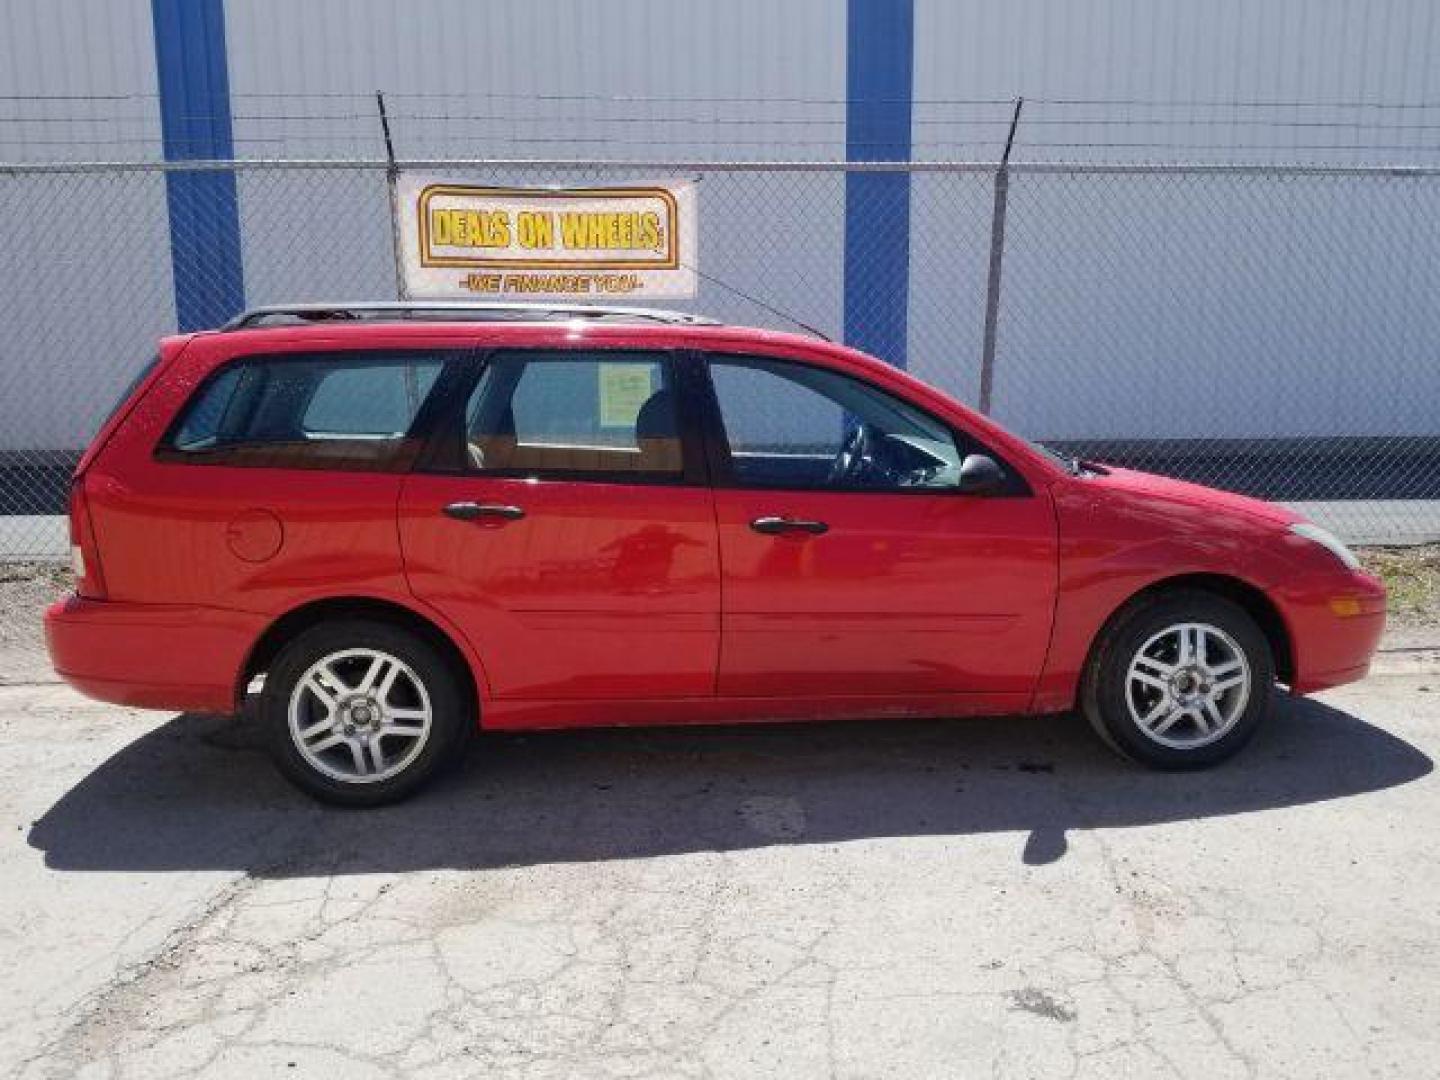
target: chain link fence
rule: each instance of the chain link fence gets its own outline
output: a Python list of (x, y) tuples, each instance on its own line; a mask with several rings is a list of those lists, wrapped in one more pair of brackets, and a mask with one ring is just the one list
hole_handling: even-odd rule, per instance
[(1434, 363), (1440, 310), (1429, 298), (1440, 281), (1440, 177), (1423, 172), (1304, 169), (1071, 169), (1035, 167), (1012, 178), (996, 373), (995, 413), (1008, 424), (1087, 454), (1271, 499), (1307, 503), (1306, 512), (1356, 543), (1382, 543), (1434, 539), (1440, 528), (1440, 367)]
[[(729, 321), (788, 329), (804, 324), (839, 340), (845, 325), (846, 216), (867, 213), (863, 197), (846, 205), (847, 171), (899, 172), (909, 183), (908, 275), (886, 294), (851, 299), (850, 323), (867, 318), (866, 305), (904, 304), (906, 364), (915, 374), (975, 405), (988, 363), (992, 414), (1023, 434), (1078, 453), (1273, 499), (1305, 503), (1310, 515), (1357, 543), (1409, 542), (1440, 537), (1440, 304), (1440, 170), (1359, 167), (1010, 165), (1004, 214), (996, 215), (996, 164), (573, 163), (446, 161), (414, 165), (489, 184), (586, 186), (674, 178), (699, 179), (699, 296), (683, 306)], [(22, 566), (63, 561), (68, 551), (63, 517), (69, 470), (105, 413), (175, 321), (176, 278), (203, 278), (203, 266), (172, 266), (166, 164), (0, 165), (0, 582), (37, 579)], [(233, 162), (246, 303), (378, 299), (396, 295), (386, 164), (380, 161)], [(985, 340), (987, 295), (995, 299), (994, 340)]]

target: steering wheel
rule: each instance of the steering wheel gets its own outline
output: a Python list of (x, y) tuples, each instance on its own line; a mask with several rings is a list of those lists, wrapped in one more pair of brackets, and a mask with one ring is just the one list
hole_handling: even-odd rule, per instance
[(860, 421), (846, 436), (831, 466), (827, 481), (832, 486), (858, 479), (869, 462), (872, 448), (872, 436), (868, 425)]

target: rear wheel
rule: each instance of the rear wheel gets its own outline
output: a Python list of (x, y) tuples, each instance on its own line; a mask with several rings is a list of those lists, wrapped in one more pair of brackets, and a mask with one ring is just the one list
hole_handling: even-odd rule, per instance
[(1264, 634), (1241, 606), (1207, 592), (1177, 590), (1137, 604), (1120, 615), (1106, 630), (1085, 675), (1081, 705), (1095, 730), (1119, 753), (1152, 767), (1166, 769), (1200, 768), (1225, 760), (1244, 746), (1262, 724), (1270, 708), (1274, 675), (1273, 657)]
[(451, 667), (430, 643), (405, 629), (381, 622), (355, 619), (322, 624), (301, 633), (280, 651), (266, 678), (259, 708), (277, 765), (290, 780), (317, 799), (343, 805), (378, 805), (406, 798), (457, 756), (469, 721), (460, 683)]

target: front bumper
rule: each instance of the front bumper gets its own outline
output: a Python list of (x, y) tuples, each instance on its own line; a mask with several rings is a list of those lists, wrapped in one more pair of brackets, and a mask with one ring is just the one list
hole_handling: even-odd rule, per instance
[(142, 708), (230, 713), (236, 709), (237, 687), (244, 660), (267, 624), (264, 616), (192, 606), (101, 601), (72, 596), (52, 604), (45, 614), (46, 640), (52, 664), (62, 678), (81, 693), (98, 700)]
[(1342, 575), (1328, 575), (1307, 583), (1303, 588), (1288, 590), (1283, 600), (1293, 647), (1294, 676), (1291, 690), (1302, 695), (1365, 678), (1385, 626), (1386, 596), (1383, 584), (1367, 572), (1357, 571)]

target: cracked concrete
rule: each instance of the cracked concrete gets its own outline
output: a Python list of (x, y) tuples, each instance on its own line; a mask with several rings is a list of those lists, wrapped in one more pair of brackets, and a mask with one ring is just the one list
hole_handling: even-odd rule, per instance
[(133, 712), (85, 702), (59, 686), (0, 688), (0, 1074), (27, 1077), (833, 1077), (926, 1076), (1201, 1077), (1428, 1076), (1440, 1059), (1440, 790), (1430, 760), (1440, 749), (1440, 676), (1391, 673), (1285, 710), (1244, 757), (1218, 771), (1193, 775), (1146, 774), (1112, 760), (1074, 718), (484, 737), (459, 771), (416, 802), (379, 811), (345, 813), (312, 805), (273, 776), (249, 723)]

